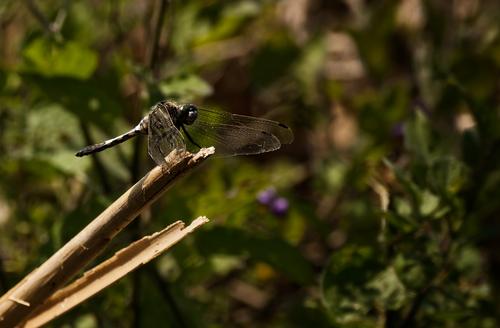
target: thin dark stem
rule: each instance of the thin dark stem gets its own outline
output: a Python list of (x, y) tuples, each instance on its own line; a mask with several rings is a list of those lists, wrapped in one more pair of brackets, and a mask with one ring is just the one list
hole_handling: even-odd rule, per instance
[(118, 0), (114, 0), (110, 2), (111, 8), (110, 6), (109, 19), (109, 23), (114, 33), (114, 39), (113, 43), (115, 44), (119, 44), (124, 40), (124, 36), (125, 34), (121, 26), (120, 22), (121, 18), (120, 3)]
[(153, 32), (153, 36), (152, 43), (150, 49), (148, 61), (148, 66), (152, 72), (155, 70), (158, 62), (158, 57), (159, 43), (160, 39), (166, 11), (170, 2), (169, 0), (161, 0), (156, 22)]
[(137, 270), (132, 273), (132, 281), (133, 285), (131, 306), (133, 315), (132, 327), (136, 328), (140, 328), (142, 319), (141, 312), (141, 292), (142, 288), (141, 277), (141, 270)]
[[(141, 282), (142, 270), (137, 270), (132, 273), (132, 294), (131, 305), (133, 316), (132, 327), (137, 328), (141, 327), (141, 301), (140, 303), (142, 286)], [(141, 160), (141, 150), (142, 142), (141, 138), (137, 138), (134, 142), (134, 149), (131, 169), (131, 173), (132, 183), (138, 179), (140, 174)], [(139, 239), (142, 234), (141, 231), (141, 215), (138, 215), (135, 220), (131, 224), (131, 239), (135, 240)]]
[[(136, 328), (140, 327), (141, 321), (141, 301), (140, 303), (141, 280), (142, 270), (137, 270), (132, 273), (132, 292), (131, 307), (133, 316), (132, 323), (132, 327)], [(134, 148), (131, 169), (130, 167), (132, 183), (138, 179), (140, 174), (141, 160), (141, 150), (142, 142), (141, 138), (137, 138), (134, 142)], [(138, 215), (135, 219), (131, 224), (131, 240), (137, 240), (141, 235), (141, 215)]]
[(33, 0), (24, 0), (28, 8), (31, 13), (37, 20), (42, 27), (43, 27), (47, 34), (52, 34), (53, 31), (51, 30), (50, 23), (48, 20), (38, 7)]
[(31, 13), (43, 28), (46, 34), (58, 41), (61, 41), (62, 37), (58, 31), (54, 29), (51, 23), (46, 17), (33, 0), (24, 0), (24, 1), (28, 8)]
[(147, 266), (147, 272), (152, 278), (156, 285), (157, 285), (158, 289), (169, 306), (175, 320), (177, 324), (175, 326), (183, 328), (187, 327), (184, 317), (175, 299), (172, 295), (168, 284), (161, 276), (157, 269), (151, 266)]
[(430, 291), (432, 287), (432, 283), (431, 283), (418, 293), (410, 308), (410, 309), (399, 326), (399, 327), (403, 328), (404, 327), (412, 327), (415, 321), (415, 317), (429, 291)]
[(7, 292), (7, 287), (8, 285), (3, 264), (2, 258), (0, 256), (0, 293), (3, 294), (6, 290)]
[(139, 178), (142, 164), (142, 150), (143, 142), (142, 138), (135, 138), (134, 143), (132, 158), (130, 169), (131, 181), (133, 184)]

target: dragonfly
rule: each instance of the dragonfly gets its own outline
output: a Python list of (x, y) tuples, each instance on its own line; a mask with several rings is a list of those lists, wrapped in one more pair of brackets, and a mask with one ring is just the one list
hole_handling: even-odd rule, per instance
[(221, 111), (200, 108), (193, 104), (178, 104), (172, 101), (162, 101), (153, 106), (150, 112), (131, 130), (114, 138), (84, 148), (77, 152), (76, 156), (81, 157), (99, 152), (124, 142), (139, 135), (148, 135), (148, 153), (158, 166), (167, 163), (165, 159), (172, 150), (184, 150), (195, 151), (205, 147), (214, 146), (216, 150), (216, 155), (224, 156), (247, 155), (256, 154), (278, 150), (282, 144), (290, 144), (293, 140), (293, 132), (287, 125), (271, 120)]

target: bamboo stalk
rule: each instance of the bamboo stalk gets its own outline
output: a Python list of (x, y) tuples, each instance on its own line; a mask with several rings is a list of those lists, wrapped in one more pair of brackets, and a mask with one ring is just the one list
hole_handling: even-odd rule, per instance
[(37, 309), (22, 326), (25, 328), (36, 328), (45, 324), (70, 310), (77, 305), (91, 297), (132, 271), (152, 260), (167, 250), (176, 243), (185, 237), (197, 228), (209, 220), (205, 217), (199, 217), (186, 227), (182, 221), (177, 221), (161, 231), (149, 236), (146, 236), (122, 249), (112, 257), (101, 263), (88, 271), (81, 277), (67, 286), (59, 290), (40, 306)]
[(170, 154), (165, 165), (153, 169), (112, 204), (57, 252), (39, 267), (32, 272), (13, 288), (0, 298), (0, 327), (14, 327), (24, 322), (31, 313), (50, 296), (58, 290), (71, 278), (82, 269), (104, 249), (115, 235), (126, 226), (149, 205), (159, 198), (178, 178), (201, 163), (208, 157), (214, 153), (214, 147), (202, 149), (196, 154), (175, 151)]

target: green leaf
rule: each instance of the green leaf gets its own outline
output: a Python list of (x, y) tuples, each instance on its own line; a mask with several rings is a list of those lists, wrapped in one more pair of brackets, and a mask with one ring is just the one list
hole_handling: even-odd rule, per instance
[(197, 37), (193, 42), (198, 45), (223, 39), (230, 37), (238, 32), (250, 18), (257, 15), (260, 9), (258, 4), (253, 1), (242, 1), (238, 2), (232, 3), (225, 7), (221, 15), (216, 20), (216, 24), (207, 28), (206, 32)]
[(294, 71), (295, 78), (302, 84), (302, 88), (305, 94), (305, 97), (312, 103), (319, 100), (321, 96), (319, 90), (321, 90), (320, 83), (324, 83), (318, 79), (324, 69), (324, 63), (327, 52), (327, 43), (325, 38), (318, 38), (304, 48), (301, 54)]
[(30, 84), (39, 90), (41, 95), (52, 102), (60, 104), (86, 122), (94, 122), (107, 131), (109, 130), (116, 118), (120, 116), (122, 110), (121, 105), (116, 99), (120, 99), (119, 97), (118, 82), (112, 79), (100, 79), (94, 78), (87, 80), (82, 80), (77, 78), (64, 76), (48, 77), (41, 75), (24, 73), (22, 75), (23, 81)]
[(175, 99), (182, 101), (188, 101), (200, 97), (204, 97), (210, 95), (213, 91), (212, 86), (197, 75), (190, 74), (183, 76), (177, 77), (160, 82), (158, 88), (162, 95), (168, 98)]
[(387, 309), (396, 310), (402, 307), (406, 302), (408, 297), (405, 286), (403, 284), (400, 280), (394, 268), (390, 267), (380, 273), (367, 285), (377, 290), (379, 295), (377, 299)]
[(283, 229), (284, 231), (284, 236), (287, 241), (294, 245), (298, 244), (303, 238), (307, 228), (307, 224), (306, 220), (304, 216), (293, 211), (288, 215), (288, 218)]
[(87, 79), (93, 74), (97, 66), (98, 58), (96, 52), (77, 42), (70, 41), (60, 44), (44, 38), (38, 38), (34, 40), (24, 49), (23, 54), (25, 61), (25, 68), (27, 71), (36, 72), (46, 77), (61, 76), (71, 77), (81, 79)]
[(400, 252), (396, 256), (392, 262), (393, 264), (392, 266), (396, 272), (399, 278), (406, 287), (408, 292), (422, 289), (428, 282), (429, 279), (427, 271), (429, 270), (429, 265), (420, 258), (416, 252)]
[(88, 314), (83, 314), (77, 317), (74, 323), (75, 328), (90, 328), (97, 327), (98, 325), (98, 321), (97, 317), (93, 314), (87, 313)]
[(405, 144), (407, 149), (414, 153), (419, 161), (427, 162), (429, 159), (430, 152), (431, 136), (428, 121), (424, 114), (420, 111), (416, 111), (414, 117), (405, 127)]
[(322, 300), (324, 305), (335, 322), (340, 325), (371, 326), (375, 323), (375, 318), (369, 316), (369, 312), (373, 312), (373, 301), (379, 297), (378, 292), (378, 287), (370, 286), (370, 282), (376, 278), (383, 268), (380, 257), (373, 248), (365, 247), (345, 247), (333, 255), (330, 259), (329, 265), (324, 272), (322, 282)]
[(411, 204), (407, 199), (400, 197), (395, 197), (393, 201), (396, 213), (402, 217), (406, 217), (411, 216), (412, 212), (412, 208)]
[(74, 151), (66, 150), (68, 151), (62, 151), (56, 152), (50, 155), (41, 156), (41, 158), (49, 163), (59, 170), (69, 175), (84, 177), (86, 173), (90, 163), (80, 160), (75, 156)]
[(421, 216), (427, 216), (429, 215), (438, 208), (440, 201), (439, 197), (438, 197), (429, 191), (425, 190), (421, 193), (420, 198), (420, 208), (419, 208)]
[(332, 163), (328, 163), (324, 169), (324, 174), (323, 180), (327, 189), (331, 192), (338, 192), (345, 182), (348, 173), (349, 167), (345, 163), (334, 161), (330, 162)]
[(441, 157), (432, 162), (429, 172), (429, 184), (434, 187), (435, 190), (447, 194), (457, 194), (464, 186), (468, 179), (468, 170), (466, 166), (456, 158), (450, 157)]
[[(68, 141), (80, 141), (79, 135), (75, 135), (75, 130), (79, 128), (78, 122), (76, 118), (72, 113), (67, 111), (59, 105), (53, 103), (31, 108), (24, 113), (26, 134), (23, 146), (32, 148), (32, 152), (48, 152), (61, 151), (67, 145)], [(47, 133), (48, 130), (52, 133)]]

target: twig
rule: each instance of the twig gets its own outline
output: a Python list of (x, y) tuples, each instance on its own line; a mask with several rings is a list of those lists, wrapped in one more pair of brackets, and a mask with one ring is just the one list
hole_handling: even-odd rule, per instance
[(119, 251), (112, 257), (86, 272), (83, 276), (64, 288), (58, 291), (39, 307), (23, 326), (25, 328), (32, 328), (39, 327), (59, 316), (86, 300), (117, 281), (132, 271), (137, 269), (157, 257), (209, 220), (205, 217), (199, 217), (186, 227), (182, 221), (177, 221), (161, 231), (149, 236), (144, 237)]
[(114, 0), (110, 2), (109, 23), (114, 33), (114, 42), (112, 43), (117, 43), (117, 44), (121, 43), (124, 38), (124, 33), (122, 28), (120, 24), (120, 18), (121, 14), (120, 9), (120, 3), (116, 0)]
[(150, 275), (157, 286), (159, 291), (160, 292), (170, 308), (177, 324), (174, 326), (183, 328), (187, 326), (184, 319), (184, 317), (177, 303), (171, 293), (168, 284), (161, 276), (157, 268), (149, 266), (147, 268), (147, 273)]
[[(167, 163), (161, 167), (157, 166), (120, 197), (79, 233), (48, 260), (30, 274), (21, 282), (0, 298), (0, 327), (13, 327), (21, 323), (44, 301), (64, 284), (102, 251), (116, 234), (126, 226), (148, 206), (156, 200), (180, 177), (197, 166), (214, 153), (214, 147), (202, 149), (196, 154), (174, 151), (167, 159)], [(30, 305), (25, 307), (22, 303)]]
[[(131, 303), (130, 305), (132, 313), (131, 327), (141, 327), (142, 316), (141, 311), (141, 297), (140, 297), (142, 289), (141, 276), (141, 270), (136, 270), (131, 273), (132, 283), (132, 287)], [(138, 220), (133, 221), (138, 223)]]
[(0, 257), (0, 292), (4, 292), (7, 288), (7, 279), (5, 273), (4, 265), (3, 264), (3, 260), (1, 256)]
[(70, 0), (65, 0), (64, 3), (63, 7), (58, 11), (53, 23), (51, 25), (51, 30), (55, 33), (60, 34), (62, 28), (66, 19), (68, 10), (70, 4)]
[(47, 35), (51, 36), (57, 41), (61, 41), (62, 37), (58, 29), (61, 27), (65, 17), (59, 17), (59, 22), (61, 26), (53, 26), (38, 7), (33, 0), (24, 0), (29, 10), (45, 31)]
[(163, 26), (164, 18), (168, 5), (170, 1), (168, 0), (161, 0), (157, 18), (153, 33), (153, 38), (148, 59), (148, 66), (152, 72), (156, 68), (158, 57), (158, 53), (159, 43), (161, 35), (161, 31)]
[(28, 8), (32, 14), (37, 20), (44, 29), (45, 30), (47, 34), (52, 34), (53, 32), (50, 26), (50, 22), (48, 20), (38, 7), (34, 2), (33, 0), (24, 0)]

